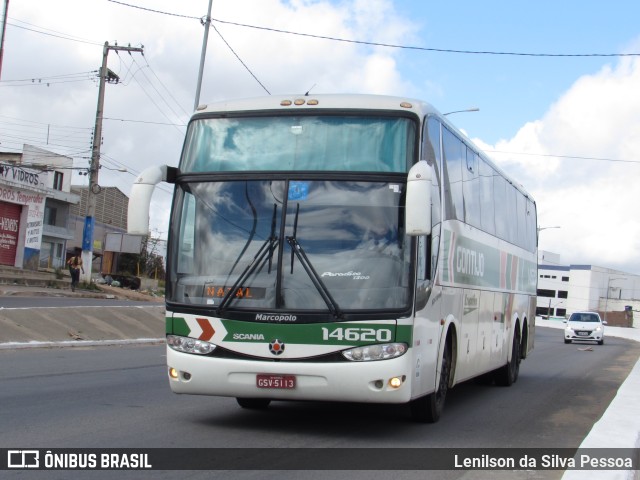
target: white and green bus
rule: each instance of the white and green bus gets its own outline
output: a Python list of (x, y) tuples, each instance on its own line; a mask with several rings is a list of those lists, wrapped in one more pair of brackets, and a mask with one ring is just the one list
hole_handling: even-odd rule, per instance
[(147, 168), (136, 180), (129, 204), (129, 232), (147, 234), (151, 196), (155, 185), (164, 180), (175, 185), (168, 240), (166, 296), (166, 335), (169, 385), (175, 393), (235, 397), (242, 408), (265, 409), (272, 400), (308, 400), (408, 404), (414, 419), (433, 423), (440, 418), (448, 388), (479, 375), (508, 387), (517, 380), (520, 362), (533, 348), (537, 273), (536, 205), (529, 194), (500, 170), (442, 115), (427, 103), (411, 99), (368, 95), (273, 96), (200, 106), (190, 121), (179, 166)]

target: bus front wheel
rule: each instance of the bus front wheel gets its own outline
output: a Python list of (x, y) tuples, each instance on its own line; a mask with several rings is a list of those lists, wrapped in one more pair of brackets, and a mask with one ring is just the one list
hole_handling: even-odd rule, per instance
[(440, 379), (437, 390), (431, 394), (415, 399), (410, 402), (411, 416), (416, 421), (424, 423), (434, 423), (438, 421), (441, 416), (443, 410), (447, 392), (449, 388), (450, 377), (451, 373), (452, 356), (450, 342), (447, 338), (443, 353), (441, 368)]

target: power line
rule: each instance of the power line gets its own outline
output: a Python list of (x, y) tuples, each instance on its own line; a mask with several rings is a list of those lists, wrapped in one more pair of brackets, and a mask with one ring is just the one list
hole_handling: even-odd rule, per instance
[(170, 89), (166, 87), (160, 78), (155, 72), (144, 55), (144, 53), (142, 56), (147, 66), (151, 72), (168, 94), (173, 100), (179, 108), (183, 111), (184, 115), (188, 118), (191, 114), (185, 110), (172, 94)]
[[(176, 112), (165, 98), (161, 92), (157, 89), (153, 83), (146, 74), (143, 69), (144, 66), (139, 70), (152, 88), (153, 88), (160, 98), (169, 109), (175, 116), (176, 118), (180, 118), (180, 114)], [(138, 64), (135, 59), (132, 58), (133, 63)], [(186, 116), (190, 115), (185, 112)], [(148, 62), (147, 65), (148, 67)]]
[[(125, 168), (130, 175), (138, 176), (141, 172), (135, 169), (130, 167), (126, 164), (117, 160), (109, 155), (102, 153), (100, 157), (104, 158), (114, 165), (120, 168)], [(164, 189), (162, 185), (157, 185), (155, 189), (167, 194), (173, 195), (173, 192), (166, 189)]]
[(547, 157), (560, 158), (571, 159), (588, 160), (608, 162), (614, 162), (627, 163), (640, 164), (640, 161), (636, 160), (615, 159), (609, 158), (595, 157), (579, 156), (565, 155), (543, 154), (532, 153), (518, 152), (511, 152), (492, 150), (484, 150), (484, 152), (489, 153), (496, 153), (514, 155), (523, 155), (528, 156)]
[[(333, 41), (371, 46), (422, 51), (445, 53), (511, 56), (540, 57), (621, 57), (640, 56), (640, 53), (598, 53), (576, 54), (543, 53), (521, 52), (495, 51), (463, 50), (435, 48), (412, 46), (357, 40), (321, 35), (296, 32), (286, 30), (234, 22), (211, 18), (211, 21), (235, 26), (279, 33)], [(130, 4), (116, 0), (108, 0), (109, 2), (154, 13), (183, 18), (199, 20), (201, 17), (190, 16), (152, 9)]]
[[(57, 129), (75, 130), (77, 132), (69, 135), (82, 135), (88, 131), (92, 131), (92, 128), (53, 124), (22, 119), (8, 116), (0, 115), (0, 124), (27, 128), (32, 129), (40, 129), (42, 133), (49, 127)], [(640, 160), (617, 159), (604, 157), (594, 157), (573, 155), (548, 154), (524, 152), (514, 152), (495, 150), (482, 150), (486, 153), (493, 153), (511, 155), (518, 155), (551, 158), (558, 158), (584, 160), (607, 162), (639, 164)], [(132, 123), (178, 127), (186, 127), (186, 124), (178, 124), (171, 122), (162, 122), (123, 118), (103, 117), (103, 120)], [(19, 134), (21, 130), (3, 127), (3, 131), (2, 136), (27, 140), (33, 139), (28, 137), (19, 137), (14, 135), (10, 135), (4, 132), (11, 131)], [(82, 140), (69, 140), (74, 143), (83, 143)], [(51, 133), (52, 138), (56, 136), (56, 133)], [(41, 145), (47, 145), (42, 142), (37, 142)], [(18, 143), (13, 140), (11, 143)]]
[(8, 145), (17, 145), (21, 146), (27, 144), (46, 149), (56, 148), (74, 152), (78, 150), (80, 146), (90, 144), (90, 136), (93, 129), (86, 127), (80, 127), (33, 121), (4, 115), (0, 115), (0, 136), (3, 148), (14, 149)]
[(444, 53), (487, 55), (510, 56), (543, 57), (617, 57), (640, 56), (640, 53), (608, 53), (602, 54), (598, 53), (580, 54), (535, 53), (525, 52), (491, 51), (469, 50), (446, 49), (425, 47), (411, 46), (347, 39), (336, 37), (296, 32), (266, 27), (245, 24), (217, 19), (212, 19), (212, 21), (241, 27), (299, 36), (333, 41), (371, 46), (411, 50)]
[(108, 0), (109, 2), (119, 4), (125, 6), (142, 10), (154, 13), (162, 14), (164, 15), (182, 18), (192, 19), (199, 20), (201, 17), (190, 16), (162, 11), (130, 4), (115, 0)]
[(156, 125), (172, 126), (185, 127), (188, 125), (186, 124), (178, 124), (171, 122), (172, 123), (167, 122), (147, 121), (143, 120), (127, 119), (107, 117), (103, 117), (104, 120), (116, 121), (123, 122), (136, 123)]
[(91, 79), (88, 78), (84, 79), (71, 80), (55, 81), (44, 81), (46, 82), (39, 81), (37, 82), (33, 81), (30, 83), (26, 83), (11, 85), (0, 85), (0, 87), (49, 87), (52, 85), (71, 83), (85, 82), (88, 80), (94, 81)]
[[(138, 80), (135, 76), (131, 78), (133, 78), (142, 90), (143, 92), (158, 110), (162, 116), (163, 116), (172, 124), (173, 124), (172, 120), (168, 117), (158, 104), (153, 98), (147, 91), (144, 87)], [(176, 129), (182, 136), (183, 132), (176, 126)]]
[(271, 95), (270, 91), (266, 88), (263, 84), (249, 68), (236, 52), (234, 50), (214, 25), (212, 25), (213, 28), (230, 50), (235, 56), (238, 60), (249, 73), (265, 91), (269, 95)]
[[(42, 29), (38, 30), (11, 23), (6, 23), (9, 25), (16, 28), (20, 28), (26, 30), (41, 34), (66, 40), (78, 42), (88, 44), (101, 46), (101, 44), (93, 41), (87, 40), (82, 39), (65, 34), (61, 34), (49, 33), (45, 31), (42, 31), (43, 27), (33, 26)], [(12, 20), (27, 24), (28, 23), (13, 19)]]
[(54, 124), (45, 122), (41, 122), (25, 119), (4, 115), (0, 115), (0, 119), (4, 118), (5, 119), (14, 120), (20, 122), (24, 122), (36, 125), (41, 125), (44, 127), (49, 126), (58, 128), (78, 130), (80, 131), (85, 130), (92, 130), (92, 127), (82, 127), (66, 125)]
[(90, 71), (64, 74), (48, 76), (39, 76), (21, 79), (7, 80), (0, 80), (0, 83), (13, 82), (22, 82), (38, 80), (44, 80), (65, 79), (83, 77), (82, 78), (86, 77), (90, 75), (97, 75), (98, 71), (96, 70)]

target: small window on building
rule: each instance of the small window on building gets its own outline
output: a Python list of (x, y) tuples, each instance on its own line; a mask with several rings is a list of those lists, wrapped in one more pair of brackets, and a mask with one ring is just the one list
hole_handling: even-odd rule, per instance
[(563, 275), (562, 280), (564, 282), (569, 282), (569, 277), (564, 277)]
[(550, 309), (547, 307), (537, 307), (536, 310), (536, 316), (546, 316), (550, 314)]
[(538, 289), (537, 292), (537, 296), (542, 297), (555, 298), (555, 292), (554, 290), (542, 289)]
[(568, 291), (558, 291), (558, 298), (564, 298), (564, 299), (568, 298)]
[(566, 309), (562, 308), (558, 308), (557, 310), (556, 308), (556, 316), (561, 317), (567, 316), (566, 315)]
[(61, 191), (62, 190), (63, 182), (63, 173), (61, 172), (56, 171), (54, 172), (53, 185), (53, 189)]
[(45, 225), (49, 225), (54, 226), (56, 225), (57, 214), (57, 210), (58, 209), (47, 206), (45, 206), (44, 214), (44, 218), (43, 220)]

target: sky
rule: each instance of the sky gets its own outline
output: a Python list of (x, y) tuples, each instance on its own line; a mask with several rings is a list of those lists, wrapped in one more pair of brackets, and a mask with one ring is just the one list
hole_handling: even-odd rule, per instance
[[(640, 2), (629, 0), (610, 2), (558, 1), (516, 2), (504, 0), (433, 2), (410, 0), (214, 0), (200, 103), (273, 94), (374, 93), (422, 99), (444, 113), (478, 107), (479, 111), (452, 114), (449, 118), (537, 200), (540, 249), (560, 254), (562, 264), (589, 264), (640, 275), (640, 38)], [(178, 163), (187, 121), (193, 110), (204, 29), (200, 19), (207, 14), (208, 0), (55, 0), (24, 0), (9, 2), (0, 85), (0, 151), (20, 152), (24, 142), (72, 157), (77, 168), (88, 167), (98, 93), (96, 73), (101, 63), (104, 43), (143, 47), (143, 54), (110, 51), (107, 65), (121, 80), (106, 87), (99, 184), (118, 187), (128, 195), (136, 175), (148, 166)], [(167, 235), (172, 186), (162, 184), (154, 194), (151, 213), (152, 232), (161, 238)], [(88, 178), (73, 172), (73, 184), (88, 184)], [(345, 42), (316, 37), (337, 38), (367, 43)]]

